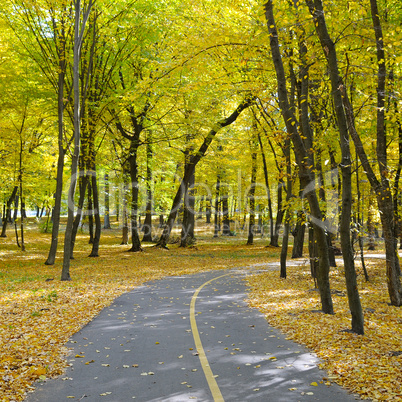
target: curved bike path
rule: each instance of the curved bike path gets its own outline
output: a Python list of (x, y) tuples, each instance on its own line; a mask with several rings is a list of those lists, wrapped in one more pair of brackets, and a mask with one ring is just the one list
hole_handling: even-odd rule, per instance
[(284, 335), (269, 325), (262, 314), (245, 303), (246, 287), (243, 278), (249, 271), (245, 269), (234, 269), (222, 271), (211, 271), (193, 275), (173, 277), (151, 282), (119, 297), (91, 322), (72, 337), (68, 345), (71, 349), (68, 361), (70, 365), (65, 374), (56, 379), (36, 384), (36, 390), (25, 398), (27, 402), (48, 402), (70, 400), (127, 402), (132, 400), (148, 402), (187, 401), (318, 401), (339, 402), (360, 399), (337, 385), (326, 386), (323, 382), (326, 373), (317, 368), (318, 359), (307, 349), (293, 342), (286, 340)]

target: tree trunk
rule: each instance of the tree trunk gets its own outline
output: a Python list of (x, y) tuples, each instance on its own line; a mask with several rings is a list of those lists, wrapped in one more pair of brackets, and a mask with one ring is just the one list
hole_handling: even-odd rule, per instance
[(15, 211), (18, 211), (19, 199), (18, 193), (15, 198), (14, 204), (15, 208), (14, 215), (14, 220), (13, 218), (14, 223), (15, 235), (16, 239), (16, 243), (19, 249), (21, 246), (19, 240), (18, 232), (17, 219), (17, 214)]
[[(92, 167), (91, 178), (91, 185), (93, 196), (93, 206), (94, 206), (93, 210), (95, 222), (95, 232), (92, 247), (91, 253), (90, 253), (89, 257), (99, 257), (99, 249), (101, 233), (101, 223), (99, 203), (99, 196), (97, 178), (96, 167), (94, 163)], [(91, 156), (94, 158), (94, 155)]]
[(309, 231), (308, 229), (309, 238), (309, 255), (311, 274), (312, 278), (314, 278), (315, 284), (317, 279), (318, 263), (318, 259), (317, 246), (315, 238), (314, 229), (314, 228), (310, 221), (309, 226)]
[(110, 189), (109, 176), (107, 173), (104, 175), (105, 189), (105, 206), (104, 225), (104, 229), (111, 229), (110, 222)]
[(199, 204), (197, 219), (202, 219), (203, 215), (204, 205), (205, 197), (203, 196), (201, 196)]
[(94, 221), (93, 206), (92, 185), (92, 180), (88, 180), (88, 225), (89, 239), (88, 243), (93, 245), (94, 241)]
[[(180, 247), (186, 247), (194, 242), (195, 210), (195, 201), (193, 191), (194, 191), (195, 177), (195, 173), (194, 169), (192, 173), (189, 177), (189, 180), (185, 184), (184, 192), (183, 213), (183, 217), (182, 226)], [(185, 170), (190, 160), (193, 150), (193, 146), (189, 145), (185, 152), (185, 160), (184, 162)], [(186, 139), (189, 140), (189, 137)]]
[(185, 186), (185, 182), (189, 180), (189, 178), (194, 171), (196, 165), (204, 155), (215, 136), (219, 130), (233, 123), (241, 113), (245, 109), (249, 107), (254, 102), (254, 98), (248, 96), (236, 109), (229, 117), (217, 123), (214, 127), (208, 134), (197, 152), (191, 157), (188, 165), (185, 170), (183, 178), (173, 201), (171, 210), (161, 237), (157, 245), (165, 249), (167, 244), (177, 213), (179, 207), (182, 199)]
[(280, 229), (282, 225), (284, 215), (283, 206), (283, 188), (285, 184), (282, 178), (280, 178), (278, 183), (277, 192), (277, 214), (275, 222), (274, 232), (272, 237), (271, 238), (270, 242), (270, 246), (275, 247), (279, 247), (279, 239)]
[[(309, 165), (309, 159), (302, 139), (300, 135), (298, 123), (289, 105), (285, 74), (278, 39), (278, 35), (275, 23), (273, 12), (272, 0), (269, 0), (265, 5), (266, 16), (268, 29), (270, 36), (270, 44), (272, 56), (277, 76), (279, 104), (287, 130), (293, 143), (296, 157), (296, 161), (299, 167), (300, 173), (308, 183), (315, 183), (313, 171), (314, 166)], [(317, 241), (319, 258), (319, 265), (317, 275), (317, 279), (320, 293), (322, 309), (324, 313), (333, 314), (333, 307), (329, 281), (329, 267), (328, 248), (326, 238), (325, 229), (322, 224), (322, 214), (315, 191), (309, 191), (306, 195), (309, 204), (315, 232)]]
[(80, 100), (80, 68), (81, 50), (85, 28), (92, 6), (92, 0), (90, 0), (83, 15), (83, 20), (80, 24), (81, 6), (81, 0), (74, 0), (75, 10), (74, 43), (73, 77), (74, 97), (74, 148), (71, 165), (71, 180), (68, 193), (68, 215), (65, 235), (64, 246), (63, 266), (61, 274), (61, 281), (71, 280), (69, 269), (70, 265), (72, 230), (74, 215), (74, 198), (78, 173), (78, 163), (80, 151), (80, 125), (81, 121)]
[(227, 192), (223, 193), (223, 195), (221, 191), (221, 195), (222, 215), (222, 235), (225, 236), (230, 236), (230, 226), (229, 209), (228, 196)]
[(146, 192), (147, 197), (146, 206), (146, 213), (143, 228), (144, 235), (142, 241), (145, 242), (153, 242), (152, 235), (152, 212), (153, 208), (152, 204), (153, 200), (152, 189), (152, 182), (153, 178), (152, 171), (152, 165), (153, 153), (151, 141), (152, 141), (151, 133), (149, 133), (147, 140), (147, 172), (146, 187), (147, 185)]
[(209, 195), (206, 199), (206, 224), (210, 224), (211, 222), (211, 210), (212, 200), (210, 196)]
[(220, 204), (219, 200), (220, 196), (220, 175), (218, 172), (217, 177), (215, 193), (215, 204), (214, 225), (214, 238), (216, 238), (219, 236), (220, 228), (219, 216), (220, 208)]
[(250, 140), (251, 158), (251, 178), (250, 189), (248, 193), (249, 203), (249, 212), (250, 210), (249, 225), (247, 245), (252, 245), (254, 236), (255, 224), (255, 195), (257, 175), (257, 137), (256, 133), (257, 129), (256, 125), (253, 126), (254, 132)]
[(132, 252), (139, 252), (143, 251), (141, 246), (141, 242), (139, 237), (138, 226), (138, 197), (139, 193), (138, 180), (138, 170), (137, 157), (139, 142), (134, 139), (131, 144), (129, 161), (130, 165), (131, 194), (132, 197), (131, 202), (131, 230), (132, 246), (129, 251)]
[(280, 270), (280, 277), (286, 279), (287, 275), (286, 265), (288, 248), (290, 227), (290, 205), (289, 205), (292, 193), (291, 163), (290, 150), (290, 140), (286, 138), (285, 142), (284, 151), (286, 162), (286, 196), (285, 219), (284, 230), (281, 249), (280, 262), (281, 267)]
[(262, 157), (263, 165), (264, 177), (267, 194), (268, 205), (268, 209), (270, 225), (270, 242), (272, 243), (273, 236), (274, 234), (273, 215), (272, 204), (270, 188), (269, 183), (268, 169), (267, 165), (266, 158), (260, 133), (259, 132), (257, 133)]
[(82, 217), (82, 211), (84, 204), (87, 185), (88, 181), (88, 177), (79, 175), (81, 176), (78, 178), (79, 184), (79, 193), (80, 191), (79, 197), (76, 215), (73, 222), (71, 240), (71, 254), (70, 259), (74, 259), (73, 255), (74, 251), (76, 237), (78, 230)]
[(195, 239), (194, 233), (195, 221), (195, 201), (193, 191), (194, 191), (195, 177), (194, 172), (190, 177), (185, 190), (185, 194), (183, 206), (184, 208), (182, 227), (181, 238), (181, 242), (180, 246), (185, 247), (192, 244)]
[(15, 186), (11, 195), (8, 201), (7, 202), (7, 208), (5, 214), (4, 212), (2, 231), (0, 237), (4, 238), (7, 237), (6, 232), (7, 226), (9, 222), (11, 219), (11, 207), (16, 197), (18, 190), (18, 186)]
[(20, 210), (21, 220), (20, 224), (21, 236), (21, 250), (25, 252), (24, 230), (24, 219), (26, 216), (25, 212), (25, 208), (23, 196), (23, 192), (22, 173), (23, 173), (22, 166), (23, 146), (23, 142), (21, 137), (20, 136), (20, 141), (19, 162), (19, 171), (18, 176), (19, 190), (19, 194), (21, 202)]
[(353, 253), (350, 235), (350, 228), (352, 199), (351, 181), (352, 176), (351, 171), (351, 157), (349, 143), (349, 131), (348, 124), (343, 105), (343, 98), (345, 95), (345, 89), (339, 75), (338, 64), (335, 47), (328, 33), (327, 29), (321, 0), (315, 0), (314, 3), (310, 0), (306, 0), (315, 22), (316, 30), (327, 58), (330, 74), (333, 98), (340, 138), (342, 157), (341, 169), (342, 175), (342, 209), (340, 227), (341, 243), (349, 305), (352, 317), (352, 331), (358, 334), (364, 334), (364, 319), (357, 284)]
[(123, 190), (122, 211), (122, 245), (127, 245), (129, 241), (129, 230), (128, 219), (127, 206), (127, 202), (128, 186), (126, 178), (126, 175), (123, 171)]
[(297, 218), (296, 226), (293, 232), (292, 233), (294, 237), (294, 243), (292, 251), (292, 258), (302, 258), (303, 256), (303, 252), (305, 233), (305, 225), (306, 217), (304, 212), (302, 211), (298, 211)]

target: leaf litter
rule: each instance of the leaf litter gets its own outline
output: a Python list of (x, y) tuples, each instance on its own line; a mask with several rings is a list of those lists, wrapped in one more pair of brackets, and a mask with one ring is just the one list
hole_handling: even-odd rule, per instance
[[(34, 382), (62, 375), (68, 364), (66, 360), (69, 351), (66, 345), (71, 336), (89, 322), (103, 309), (111, 304), (116, 297), (148, 281), (162, 278), (167, 276), (191, 274), (208, 270), (260, 263), (267, 261), (267, 255), (263, 245), (252, 250), (242, 244), (224, 243), (219, 245), (207, 243), (198, 245), (194, 248), (183, 249), (174, 244), (169, 251), (146, 246), (144, 253), (128, 253), (129, 246), (120, 245), (120, 231), (112, 230), (102, 234), (102, 241), (99, 258), (88, 258), (91, 249), (86, 236), (78, 234), (74, 254), (70, 269), (72, 281), (64, 282), (59, 281), (61, 271), (62, 257), (61, 253), (57, 255), (56, 263), (53, 267), (44, 265), (48, 252), (50, 234), (39, 233), (34, 228), (26, 231), (27, 252), (23, 253), (18, 249), (11, 234), (6, 239), (1, 239), (0, 308), (0, 402), (22, 401)], [(61, 236), (58, 243), (62, 244), (63, 240)], [(76, 358), (85, 358), (83, 354)]]
[(332, 269), (330, 274), (331, 288), (335, 290), (333, 298), (335, 315), (317, 314), (320, 307), (319, 293), (314, 291), (314, 283), (311, 277), (309, 266), (287, 267), (288, 279), (279, 279), (279, 272), (266, 272), (246, 278), (250, 289), (249, 304), (263, 312), (270, 325), (278, 328), (290, 339), (315, 351), (322, 362), (320, 366), (328, 372), (328, 377), (324, 379), (325, 383), (335, 382), (357, 394), (363, 399), (370, 399), (374, 401), (402, 401), (402, 355), (397, 352), (402, 350), (402, 309), (389, 305), (389, 301), (385, 273), (385, 261), (366, 262), (370, 277), (370, 282), (365, 282), (363, 273), (357, 262), (358, 284), (365, 322), (365, 335), (361, 336), (350, 332), (351, 318), (347, 300), (344, 275), (342, 266)]

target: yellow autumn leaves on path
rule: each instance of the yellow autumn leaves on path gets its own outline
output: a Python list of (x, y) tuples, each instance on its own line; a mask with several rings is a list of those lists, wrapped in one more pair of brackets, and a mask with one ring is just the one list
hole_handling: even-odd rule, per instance
[(289, 338), (314, 350), (322, 361), (322, 367), (328, 371), (328, 380), (336, 382), (359, 394), (364, 399), (369, 398), (375, 401), (402, 401), (402, 309), (389, 305), (385, 274), (385, 262), (380, 260), (367, 264), (371, 282), (365, 282), (362, 271), (359, 276), (359, 288), (365, 319), (365, 336), (360, 336), (349, 332), (351, 321), (342, 266), (332, 269), (331, 278), (335, 315), (326, 315), (319, 312), (320, 308), (319, 294), (314, 289), (314, 283), (310, 277), (309, 266), (288, 268), (288, 280), (280, 279), (278, 272), (265, 272), (257, 276), (247, 277), (251, 290), (249, 303), (263, 312), (270, 324), (282, 330)]

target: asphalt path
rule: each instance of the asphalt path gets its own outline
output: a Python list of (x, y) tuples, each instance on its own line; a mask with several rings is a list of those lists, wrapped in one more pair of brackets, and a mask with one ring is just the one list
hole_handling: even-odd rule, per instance
[(137, 401), (271, 401), (324, 401), (331, 402), (354, 401), (358, 398), (335, 384), (325, 386), (326, 373), (316, 367), (319, 361), (311, 352), (302, 346), (287, 340), (285, 336), (267, 323), (264, 317), (258, 310), (250, 308), (244, 300), (247, 296), (244, 277), (249, 271), (242, 268), (223, 271), (211, 271), (194, 275), (173, 277), (151, 282), (119, 297), (90, 323), (72, 337), (68, 345), (71, 350), (68, 359), (70, 365), (61, 377), (36, 384), (36, 390), (27, 397), (27, 402), (59, 402), (67, 399), (72, 400), (116, 402)]

